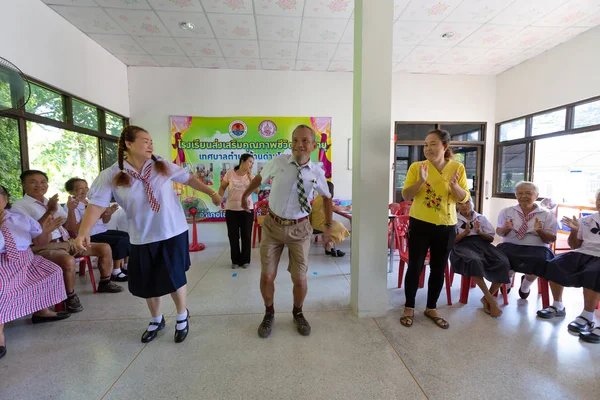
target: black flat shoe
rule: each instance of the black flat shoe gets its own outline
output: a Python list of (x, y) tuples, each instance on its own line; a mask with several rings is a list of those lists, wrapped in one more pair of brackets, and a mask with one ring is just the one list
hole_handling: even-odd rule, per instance
[(531, 289), (529, 292), (525, 293), (521, 291), (521, 287), (524, 279), (525, 279), (525, 275), (524, 274), (521, 278), (521, 284), (519, 287), (519, 288), (518, 292), (521, 299), (527, 299), (529, 296), (531, 292)]
[(32, 323), (35, 324), (50, 322), (58, 321), (63, 320), (70, 317), (71, 314), (68, 312), (61, 312), (56, 312), (56, 316), (46, 317), (39, 316), (33, 315), (32, 318)]
[[(590, 321), (584, 317), (580, 316), (577, 317), (577, 318), (568, 325), (568, 330), (573, 333), (579, 333), (590, 332), (592, 331), (594, 327), (594, 322)], [(577, 322), (579, 318), (580, 319), (584, 321), (584, 323)]]
[(7, 353), (7, 351), (6, 346), (0, 346), (0, 359), (4, 357)]
[(589, 343), (593, 343), (597, 344), (600, 343), (600, 331), (597, 330), (599, 329), (595, 329), (595, 330), (587, 332), (581, 332), (579, 335), (580, 339), (584, 341)]
[(160, 323), (152, 322), (149, 323), (149, 327), (151, 325), (157, 326), (158, 328), (152, 331), (150, 331), (146, 330), (142, 336), (141, 341), (143, 343), (148, 343), (155, 339), (157, 336), (159, 331), (160, 331), (165, 328), (166, 325), (165, 320), (163, 315), (161, 322)]
[(186, 338), (189, 332), (189, 310), (186, 309), (187, 314), (187, 318), (184, 320), (177, 320), (176, 322), (177, 324), (186, 322), (186, 325), (184, 329), (180, 330), (176, 329), (174, 337), (174, 342), (179, 343), (183, 342)]
[(330, 251), (329, 250), (325, 250), (325, 254), (333, 257), (338, 257), (337, 251), (334, 249)]

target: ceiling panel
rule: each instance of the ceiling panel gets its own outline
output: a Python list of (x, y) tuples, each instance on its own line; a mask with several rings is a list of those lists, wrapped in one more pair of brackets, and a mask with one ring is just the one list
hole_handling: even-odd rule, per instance
[[(132, 66), (174, 66), (201, 68), (321, 71), (352, 71), (354, 50), (354, 0), (41, 0), (126, 64)], [(407, 73), (446, 74), (497, 74), (574, 38), (590, 29), (600, 25), (600, 0), (393, 0), (393, 71)]]

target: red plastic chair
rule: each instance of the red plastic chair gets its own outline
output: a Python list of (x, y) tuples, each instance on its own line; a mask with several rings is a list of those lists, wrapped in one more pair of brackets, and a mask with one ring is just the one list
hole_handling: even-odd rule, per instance
[[(401, 215), (396, 218), (396, 222), (398, 226), (396, 236), (399, 240), (398, 248), (400, 253), (400, 258), (398, 272), (398, 288), (401, 288), (405, 267), (408, 263), (409, 258), (407, 237), (406, 234), (408, 230), (409, 222), (409, 215)], [(452, 304), (450, 274), (450, 267), (448, 261), (444, 273), (447, 298), (447, 302), (450, 307)], [(420, 276), (419, 287), (424, 288), (425, 272), (425, 266)], [(429, 252), (425, 261), (428, 265), (429, 257)]]
[[(93, 293), (96, 294), (97, 290), (95, 278), (93, 271), (93, 268), (90, 257), (86, 256), (75, 257), (75, 261), (79, 264), (79, 276), (81, 277), (85, 276), (86, 266), (87, 266), (89, 273), (90, 277), (90, 281), (93, 289)], [(65, 311), (64, 301), (54, 306), (56, 312)]]
[[(470, 289), (476, 286), (475, 280), (471, 277), (467, 276), (462, 276), (461, 280), (460, 297), (459, 302), (463, 304), (467, 304), (468, 302), (469, 293)], [(502, 284), (502, 291), (503, 295), (504, 305), (509, 305), (508, 299), (507, 288), (507, 284)], [(497, 292), (492, 294), (497, 297)]]
[(255, 203), (254, 206), (254, 224), (253, 231), (252, 248), (255, 248), (257, 235), (259, 244), (261, 240), (262, 228), (262, 221), (267, 214), (269, 209), (268, 204), (268, 200), (263, 200)]

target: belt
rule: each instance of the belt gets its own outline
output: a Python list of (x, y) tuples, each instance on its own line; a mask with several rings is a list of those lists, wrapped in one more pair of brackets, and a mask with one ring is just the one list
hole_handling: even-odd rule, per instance
[(308, 219), (308, 216), (303, 217), (299, 219), (287, 219), (281, 218), (274, 213), (269, 209), (269, 216), (276, 222), (280, 225), (287, 226), (295, 225), (303, 221)]

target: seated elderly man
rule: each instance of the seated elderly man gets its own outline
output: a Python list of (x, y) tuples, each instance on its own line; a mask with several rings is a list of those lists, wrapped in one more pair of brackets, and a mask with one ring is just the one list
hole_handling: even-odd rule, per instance
[(533, 182), (521, 181), (515, 186), (515, 193), (518, 204), (504, 209), (499, 213), (496, 232), (502, 238), (502, 242), (497, 247), (508, 257), (511, 267), (511, 276), (516, 272), (525, 274), (521, 279), (519, 294), (522, 299), (526, 299), (530, 293), (530, 287), (538, 276), (542, 276), (545, 271), (547, 263), (555, 257), (549, 247), (556, 239), (558, 224), (553, 214), (539, 207), (535, 202), (539, 194), (537, 186)]
[[(587, 216), (580, 219), (564, 217), (562, 222), (571, 229), (568, 240), (569, 245), (573, 251), (559, 255), (548, 264), (544, 277), (549, 281), (554, 300), (552, 305), (537, 312), (539, 318), (550, 319), (566, 316), (566, 311), (562, 301), (563, 287), (583, 287), (584, 303), (584, 309), (578, 317), (568, 325), (568, 330), (578, 335), (582, 340), (592, 343), (600, 343), (600, 327), (594, 328), (594, 312), (600, 300), (600, 214), (597, 212), (592, 215)], [(596, 208), (600, 212), (600, 190), (596, 195)]]
[[(42, 256), (60, 266), (62, 270), (67, 294), (67, 310), (72, 313), (81, 312), (83, 308), (78, 297), (75, 293), (75, 272), (76, 264), (74, 256), (97, 256), (101, 279), (98, 285), (98, 292), (118, 293), (124, 289), (110, 280), (112, 267), (112, 253), (109, 245), (102, 243), (92, 243), (89, 249), (84, 252), (77, 250), (67, 231), (74, 231), (77, 223), (74, 218), (67, 218), (67, 213), (59, 206), (57, 193), (48, 200), (45, 196), (48, 190), (48, 177), (43, 171), (29, 170), (22, 173), (20, 177), (24, 193), (24, 197), (14, 203), (12, 210), (29, 216), (43, 225), (49, 219), (55, 220), (62, 219), (64, 223), (53, 231), (50, 243), (40, 246), (34, 246), (32, 250), (34, 254)], [(77, 205), (70, 197), (66, 207), (74, 209)]]

